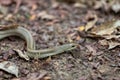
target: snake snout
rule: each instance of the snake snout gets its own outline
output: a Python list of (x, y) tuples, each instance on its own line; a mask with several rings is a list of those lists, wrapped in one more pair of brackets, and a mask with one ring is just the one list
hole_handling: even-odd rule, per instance
[(76, 48), (78, 45), (79, 44), (72, 43), (71, 46), (72, 48)]

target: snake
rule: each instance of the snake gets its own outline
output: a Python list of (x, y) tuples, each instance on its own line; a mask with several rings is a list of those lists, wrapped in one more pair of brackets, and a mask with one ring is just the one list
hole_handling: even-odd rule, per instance
[(27, 45), (26, 51), (24, 51), (24, 55), (30, 58), (38, 59), (39, 58), (43, 58), (51, 56), (62, 53), (66, 51), (72, 50), (76, 48), (78, 44), (74, 43), (62, 44), (64, 45), (57, 46), (50, 48), (44, 49), (36, 50), (35, 46), (35, 42), (30, 32), (25, 28), (21, 26), (19, 26), (19, 27), (7, 29), (0, 30), (0, 40), (1, 40), (7, 37), (12, 36), (17, 36), (25, 40)]

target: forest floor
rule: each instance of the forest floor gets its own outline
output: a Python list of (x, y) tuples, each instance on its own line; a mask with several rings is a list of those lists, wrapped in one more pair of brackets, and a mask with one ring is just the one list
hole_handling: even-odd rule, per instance
[[(83, 7), (85, 6), (80, 7), (73, 4), (61, 3), (54, 0), (17, 0), (19, 1), (12, 0), (8, 0), (8, 2), (2, 2), (2, 0), (1, 0), (0, 13), (0, 24), (3, 25), (9, 25), (15, 23), (16, 23), (22, 26), (30, 31), (35, 41), (37, 50), (38, 49), (43, 49), (56, 46), (73, 42), (79, 44), (79, 46), (74, 50), (65, 52), (61, 54), (42, 59), (36, 60), (32, 59), (29, 61), (27, 61), (19, 57), (13, 50), (15, 48), (22, 50), (26, 49), (26, 42), (22, 39), (18, 37), (14, 37), (16, 36), (6, 38), (0, 41), (0, 61), (10, 61), (16, 64), (19, 68), (19, 76), (17, 79), (15, 76), (5, 72), (1, 70), (0, 73), (0, 80), (119, 80), (120, 78), (120, 49), (119, 45), (111, 49), (108, 49), (108, 45), (101, 45), (100, 41), (101, 42), (103, 38), (95, 37), (90, 37), (84, 36), (89, 33), (87, 33), (83, 30), (85, 25), (90, 21), (96, 19), (97, 16), (97, 20), (96, 23), (92, 26), (96, 25), (95, 26), (102, 24), (104, 22), (114, 19), (120, 19), (119, 14), (115, 13), (112, 11), (104, 11), (103, 9), (99, 9), (97, 10), (91, 7)], [(120, 39), (119, 42), (120, 44)]]

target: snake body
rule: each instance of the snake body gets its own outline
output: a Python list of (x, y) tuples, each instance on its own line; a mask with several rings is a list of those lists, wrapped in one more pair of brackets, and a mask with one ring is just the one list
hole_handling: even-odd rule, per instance
[(71, 50), (76, 48), (77, 44), (73, 43), (66, 44), (59, 46), (57, 46), (53, 48), (49, 48), (41, 50), (36, 50), (35, 47), (35, 43), (31, 34), (28, 30), (22, 27), (16, 27), (18, 28), (14, 28), (2, 30), (0, 32), (0, 40), (7, 37), (12, 36), (16, 36), (20, 37), (26, 41), (27, 45), (27, 51), (25, 52), (28, 57), (31, 58), (43, 58), (54, 55), (59, 54), (65, 51)]

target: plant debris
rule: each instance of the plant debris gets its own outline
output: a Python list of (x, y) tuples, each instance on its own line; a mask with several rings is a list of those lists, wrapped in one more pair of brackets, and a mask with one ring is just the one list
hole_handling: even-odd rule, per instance
[[(0, 80), (59, 80), (90, 80), (88, 79), (95, 80), (119, 80), (120, 78), (120, 41), (120, 4), (120, 0), (0, 0), (0, 30), (15, 28), (19, 25), (25, 28), (30, 31), (33, 37), (36, 44), (36, 49), (43, 49), (56, 46), (63, 45), (67, 43), (77, 43), (78, 47), (74, 50), (62, 53), (68, 53), (66, 54), (62, 54), (42, 59), (31, 59), (27, 61), (28, 58), (22, 53), (24, 55), (21, 55), (21, 50), (26, 51), (26, 42), (22, 39), (18, 37), (14, 36), (8, 37), (0, 40), (0, 59), (1, 63), (0, 63), (3, 67), (0, 72)], [(18, 70), (19, 65), (19, 78), (17, 73), (12, 71)], [(19, 53), (13, 51), (15, 48)], [(15, 69), (15, 70), (8, 69), (11, 67)], [(3, 66), (7, 64), (7, 68), (3, 68), (6, 66)]]
[(5, 62), (1, 62), (0, 65), (0, 69), (1, 69), (9, 73), (14, 74), (17, 78), (18, 76), (18, 66), (17, 66), (13, 63), (9, 61), (3, 61)]

